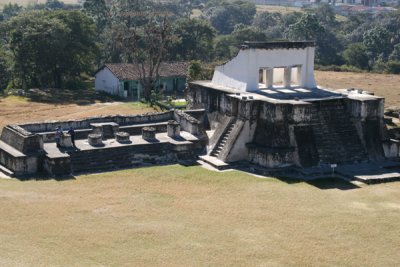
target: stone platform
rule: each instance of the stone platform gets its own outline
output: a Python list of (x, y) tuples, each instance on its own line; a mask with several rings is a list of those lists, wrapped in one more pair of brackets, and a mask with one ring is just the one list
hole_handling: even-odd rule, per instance
[(134, 167), (170, 164), (177, 163), (181, 160), (195, 160), (196, 156), (195, 153), (196, 147), (201, 147), (199, 138), (187, 132), (182, 131), (180, 137), (174, 138), (169, 137), (166, 132), (156, 134), (155, 139), (149, 140), (143, 139), (141, 135), (129, 136), (130, 143), (122, 143), (114, 139), (103, 140), (103, 146), (91, 146), (87, 140), (76, 140), (76, 148), (58, 148), (55, 143), (44, 143), (44, 150), (46, 153), (46, 170), (53, 175), (59, 175), (72, 173), (74, 174), (88, 172), (93, 172)]
[(372, 184), (383, 183), (387, 182), (400, 181), (400, 162), (388, 161), (381, 162), (373, 162), (361, 164), (357, 164), (338, 166), (337, 173), (346, 177), (350, 179), (362, 182), (368, 184)]
[[(189, 111), (172, 110), (167, 112), (136, 115), (120, 115), (95, 117), (77, 120), (41, 122), (12, 125), (8, 125), (3, 129), (0, 140), (0, 171), (16, 177), (27, 177), (39, 174), (46, 173), (54, 177), (69, 175), (81, 172), (89, 172), (105, 170), (178, 163), (189, 165), (196, 162), (196, 156), (204, 150), (207, 142), (207, 136), (201, 122), (204, 118), (204, 111), (199, 110)], [(55, 129), (60, 127), (64, 132), (61, 148), (56, 146)], [(74, 148), (66, 129), (75, 129), (75, 146)], [(144, 129), (151, 130), (151, 136), (142, 134)]]

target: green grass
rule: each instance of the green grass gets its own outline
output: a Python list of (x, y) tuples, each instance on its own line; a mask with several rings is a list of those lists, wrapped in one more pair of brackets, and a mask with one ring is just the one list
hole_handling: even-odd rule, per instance
[(135, 102), (131, 102), (125, 103), (126, 106), (131, 107), (136, 109), (139, 108), (139, 109), (142, 108), (148, 108), (149, 106), (149, 104), (148, 103), (144, 103), (139, 101)]
[(272, 178), (261, 179), (239, 172), (212, 172), (199, 167), (164, 166), (80, 176), (75, 180), (61, 181), (36, 181), (0, 180), (0, 266), (7, 266), (396, 266), (400, 261), (398, 250), (400, 235), (398, 223), (400, 219), (400, 183), (393, 183), (362, 187), (354, 190), (320, 189), (324, 183), (319, 183), (319, 187), (306, 183), (288, 183)]

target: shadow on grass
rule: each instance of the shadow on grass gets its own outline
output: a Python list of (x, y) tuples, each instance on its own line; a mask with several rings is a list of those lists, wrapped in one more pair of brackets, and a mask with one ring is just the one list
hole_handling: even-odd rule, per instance
[(109, 95), (109, 94), (91, 89), (70, 90), (64, 89), (30, 89), (27, 95), (29, 101), (42, 103), (61, 104), (74, 104), (82, 106), (85, 106), (93, 104), (97, 102), (105, 103), (107, 102), (122, 101), (126, 101), (118, 96)]
[(307, 183), (320, 189), (323, 190), (337, 189), (342, 190), (351, 190), (360, 188), (360, 187), (356, 185), (342, 179), (334, 177), (330, 177), (328, 178), (321, 178), (309, 181), (307, 181)]
[(50, 181), (52, 180), (60, 182), (74, 180), (76, 180), (75, 176), (71, 175), (53, 176), (51, 176), (46, 173), (38, 173), (34, 175), (25, 176), (15, 177), (13, 178), (16, 179), (22, 182), (33, 181)]
[(289, 184), (306, 183), (315, 187), (322, 190), (338, 189), (341, 190), (351, 190), (361, 188), (354, 184), (339, 177), (318, 177), (314, 179), (310, 179), (310, 177), (306, 177), (300, 172), (296, 170), (291, 168), (283, 169), (271, 169), (263, 168), (259, 166), (249, 165), (243, 165), (243, 163), (236, 166), (231, 166), (232, 169), (237, 170), (251, 174), (256, 175), (275, 178), (285, 183)]

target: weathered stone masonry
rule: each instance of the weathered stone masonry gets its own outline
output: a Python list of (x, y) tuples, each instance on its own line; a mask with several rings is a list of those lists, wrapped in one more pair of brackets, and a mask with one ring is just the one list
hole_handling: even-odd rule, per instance
[[(4, 128), (0, 140), (0, 166), (11, 174), (17, 176), (33, 175), (39, 172), (44, 172), (54, 176), (69, 175), (84, 172), (155, 165), (176, 163), (182, 161), (194, 161), (197, 154), (202, 152), (207, 141), (207, 137), (199, 120), (182, 111), (167, 111), (169, 112), (132, 116), (109, 116), (90, 118), (83, 120), (78, 120), (51, 122), (33, 123), (18, 125), (9, 125)], [(65, 130), (72, 126), (76, 132), (76, 142), (79, 149), (65, 147), (60, 149), (56, 147), (54, 142), (56, 126), (60, 126)], [(153, 139), (143, 138), (142, 133), (144, 128), (154, 129)], [(89, 135), (100, 135), (100, 143), (90, 144), (88, 139)], [(205, 113), (197, 112), (199, 119)], [(116, 140), (123, 137), (124, 141)]]

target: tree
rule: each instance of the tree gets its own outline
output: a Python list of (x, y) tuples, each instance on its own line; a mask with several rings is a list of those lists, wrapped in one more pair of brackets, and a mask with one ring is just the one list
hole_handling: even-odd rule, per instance
[(267, 39), (266, 35), (261, 31), (255, 27), (242, 25), (237, 25), (234, 31), (231, 35), (221, 37), (216, 41), (215, 46), (215, 50), (214, 48), (216, 58), (222, 60), (226, 60), (232, 57), (237, 54), (239, 50), (239, 46), (243, 44), (245, 40), (246, 41), (266, 41)]
[(97, 32), (98, 36), (103, 32), (106, 27), (110, 22), (111, 16), (111, 7), (107, 4), (105, 0), (86, 0), (83, 5), (84, 9), (85, 12), (91, 17), (92, 17), (96, 25)]
[(237, 0), (232, 2), (222, 1), (212, 2), (214, 6), (209, 6), (209, 8), (205, 11), (205, 15), (210, 21), (214, 28), (215, 28), (222, 34), (229, 34), (234, 30), (234, 26), (241, 23), (245, 25), (251, 25), (253, 19), (256, 13), (256, 9), (255, 4), (247, 1)]
[(266, 30), (271, 27), (273, 27), (277, 25), (282, 24), (282, 17), (281, 13), (275, 12), (271, 13), (267, 12), (263, 12), (258, 14), (257, 14), (253, 22), (253, 25), (261, 30)]
[(123, 52), (126, 61), (135, 63), (140, 77), (140, 82), (144, 90), (144, 96), (146, 100), (151, 100), (151, 93), (155, 88), (155, 83), (159, 75), (159, 68), (162, 61), (166, 57), (167, 48), (172, 39), (172, 29), (169, 14), (163, 4), (148, 0), (115, 0), (114, 4), (113, 25), (119, 42), (120, 48)]
[(192, 12), (193, 9), (200, 6), (200, 5), (205, 3), (207, 1), (203, 0), (175, 0), (175, 3), (179, 10), (178, 12), (184, 16), (185, 18), (190, 19)]
[(341, 47), (340, 43), (334, 34), (319, 24), (318, 20), (315, 15), (306, 13), (294, 24), (290, 25), (287, 33), (287, 37), (291, 40), (296, 41), (301, 41), (312, 40), (316, 41), (316, 62), (324, 65), (333, 64), (337, 64), (340, 60), (338, 53)]
[(207, 61), (211, 60), (212, 54), (212, 48), (213, 40), (216, 34), (215, 30), (208, 21), (201, 19), (182, 19), (175, 22), (173, 26), (173, 32), (176, 38), (174, 40), (171, 44), (170, 54), (170, 58), (174, 60), (200, 60)]
[(347, 48), (343, 53), (343, 56), (347, 64), (354, 66), (361, 69), (369, 69), (369, 61), (366, 47), (361, 43), (357, 43), (353, 44), (350, 44)]
[(363, 35), (363, 43), (367, 50), (370, 56), (370, 59), (373, 61), (377, 60), (380, 56), (385, 62), (391, 50), (391, 37), (388, 31), (380, 26), (377, 26), (367, 31)]
[(91, 64), (96, 50), (96, 46), (94, 42), (94, 26), (91, 20), (80, 11), (56, 11), (52, 12), (44, 11), (32, 11), (14, 17), (6, 23), (7, 33), (6, 39), (12, 53), (14, 62), (13, 69), (16, 84), (25, 88), (33, 86), (62, 88), (64, 81), (78, 77), (83, 72), (90, 70)]
[(9, 69), (9, 64), (6, 53), (4, 51), (0, 50), (0, 92), (4, 90), (7, 86), (10, 80), (10, 76), (11, 76)]
[(3, 12), (2, 10), (3, 15), (3, 19), (5, 20), (9, 19), (14, 16), (15, 16), (22, 11), (22, 6), (17, 5), (19, 4), (14, 4), (8, 3), (10, 4), (6, 4), (3, 8)]
[(400, 61), (400, 44), (396, 44), (398, 45), (395, 45), (393, 50), (389, 57), (389, 60), (394, 61)]

